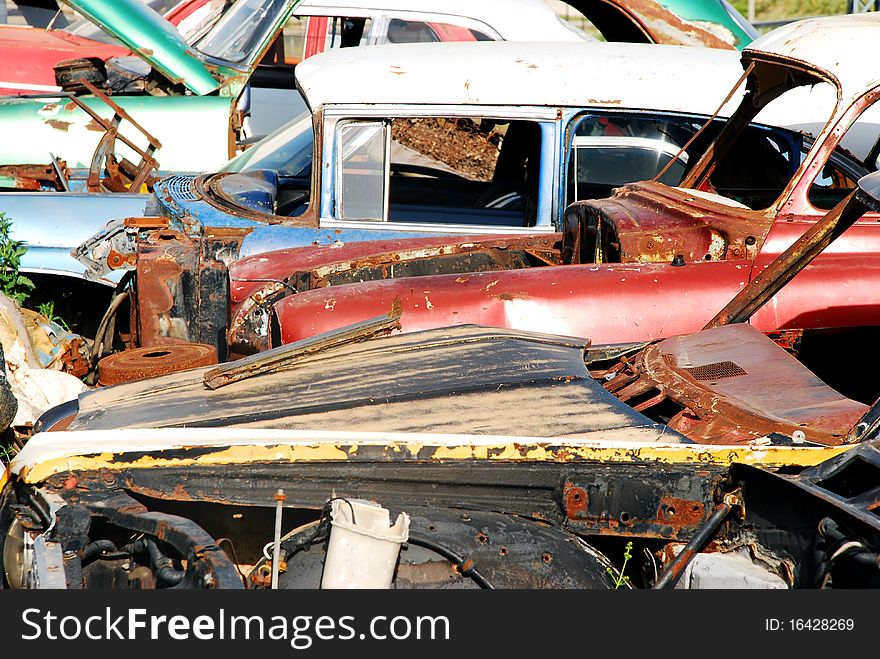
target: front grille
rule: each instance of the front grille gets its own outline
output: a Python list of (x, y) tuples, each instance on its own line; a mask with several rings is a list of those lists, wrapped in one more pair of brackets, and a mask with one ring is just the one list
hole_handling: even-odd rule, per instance
[(193, 201), (197, 198), (193, 190), (193, 178), (188, 176), (182, 176), (181, 175), (168, 177), (164, 182), (169, 194), (176, 200)]
[(698, 381), (714, 381), (729, 378), (742, 376), (748, 374), (745, 370), (735, 363), (731, 361), (724, 361), (693, 367), (684, 367), (680, 369), (686, 372)]

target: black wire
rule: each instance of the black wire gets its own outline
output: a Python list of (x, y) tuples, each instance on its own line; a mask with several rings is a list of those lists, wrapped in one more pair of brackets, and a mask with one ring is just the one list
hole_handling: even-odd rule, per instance
[(51, 527), (53, 523), (53, 520), (49, 513), (36, 499), (34, 492), (27, 486), (23, 486), (21, 489), (27, 499), (30, 506), (36, 513), (47, 529)]
[(227, 542), (231, 553), (231, 557), (235, 564), (236, 569), (242, 580), (245, 589), (249, 588), (248, 582), (246, 577), (240, 568), (239, 563), (233, 542), (228, 538), (225, 537), (219, 538), (215, 541), (219, 547), (223, 541)]
[(353, 507), (351, 503), (347, 498), (343, 497), (332, 497), (326, 501), (324, 507), (329, 513), (330, 508), (330, 504), (334, 501), (338, 500), (343, 501), (348, 504), (350, 509), (351, 515), (351, 520), (353, 525), (356, 525), (355, 513)]
[(331, 501), (338, 497), (327, 500), (321, 510), (321, 513), (314, 531), (311, 535), (300, 539), (290, 538), (280, 543), (280, 547), (284, 552), (284, 561), (301, 551), (308, 550), (313, 543), (325, 541), (329, 535), (330, 519), (329, 515)]
[(442, 556), (454, 564), (459, 572), (464, 576), (469, 577), (482, 588), (487, 589), (494, 589), (494, 587), (484, 576), (480, 574), (472, 564), (468, 567), (466, 564), (467, 559), (460, 556), (448, 548), (424, 537), (410, 534), (408, 542), (430, 550)]
[(313, 543), (325, 541), (329, 535), (330, 529), (330, 515), (332, 502), (338, 500), (343, 501), (348, 504), (351, 514), (352, 524), (356, 524), (356, 520), (353, 506), (347, 498), (343, 497), (332, 497), (326, 500), (321, 510), (321, 514), (314, 532), (308, 537), (298, 540), (292, 538), (282, 542), (280, 545), (284, 552), (284, 560), (286, 560), (300, 551), (307, 550)]

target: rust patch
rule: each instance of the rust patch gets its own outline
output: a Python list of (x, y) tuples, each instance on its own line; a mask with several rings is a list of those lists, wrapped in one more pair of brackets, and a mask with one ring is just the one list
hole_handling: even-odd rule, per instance
[(564, 494), (566, 515), (571, 519), (575, 519), (582, 514), (586, 513), (589, 501), (588, 495), (585, 489), (575, 486), (570, 483), (565, 483)]
[[(694, 23), (685, 20), (655, 0), (629, 0), (626, 4), (627, 11), (639, 21), (643, 30), (657, 43), (698, 46), (703, 46), (712, 48), (731, 49), (735, 48), (733, 43), (724, 39)], [(726, 29), (721, 24), (713, 23), (720, 29)]]
[(169, 225), (169, 221), (167, 217), (132, 217), (124, 219), (124, 226), (129, 227), (143, 229), (167, 229)]
[(102, 133), (106, 130), (104, 126), (100, 123), (94, 119), (91, 119), (85, 126), (86, 129), (90, 131), (100, 132)]
[[(15, 189), (30, 191), (38, 191), (42, 189), (51, 188), (59, 191), (64, 189), (64, 185), (54, 167), (50, 165), (22, 164), (0, 166), (0, 176), (7, 177), (13, 179)], [(66, 160), (57, 160), (58, 170), (66, 181), (69, 175)]]
[(71, 122), (63, 121), (54, 119), (50, 119), (45, 121), (46, 124), (55, 129), (64, 131), (68, 131), (69, 127), (71, 126)]
[(704, 502), (677, 498), (666, 495), (661, 497), (660, 502), (660, 506), (657, 516), (657, 520), (664, 520), (671, 525), (678, 527), (690, 527), (695, 526), (702, 522), (705, 516), (705, 506)]
[(61, 355), (62, 370), (78, 378), (80, 378), (88, 374), (90, 367), (89, 361), (85, 355), (87, 353), (81, 339), (77, 338), (72, 340), (68, 343), (66, 351)]

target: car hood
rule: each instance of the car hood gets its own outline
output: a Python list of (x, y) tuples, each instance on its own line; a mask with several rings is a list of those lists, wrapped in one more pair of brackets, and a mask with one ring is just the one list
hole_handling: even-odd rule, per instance
[(204, 95), (216, 90), (221, 85), (198, 58), (174, 27), (154, 11), (137, 0), (115, 0), (111, 3), (103, 0), (62, 0), (121, 42), (175, 84), (183, 84), (195, 94)]
[(631, 441), (689, 443), (681, 434), (670, 432), (616, 399), (591, 377), (584, 363), (584, 340), (477, 326), (461, 326), (346, 344), (311, 355), (301, 355), (284, 368), (209, 390), (203, 380), (210, 367), (94, 390), (79, 397), (77, 414), (68, 427), (70, 431), (120, 428), (203, 427), (346, 430), (352, 428), (372, 432), (419, 432), (513, 436), (621, 439)]

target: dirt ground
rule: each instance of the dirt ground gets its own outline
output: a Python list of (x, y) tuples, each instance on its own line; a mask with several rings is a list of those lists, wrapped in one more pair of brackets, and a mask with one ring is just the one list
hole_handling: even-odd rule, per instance
[(502, 132), (503, 126), (480, 125), (469, 119), (436, 118), (438, 119), (396, 119), (392, 125), (392, 140), (435, 160), (442, 162), (458, 173), (472, 180), (491, 181), (499, 151), (499, 146), (503, 137)]

